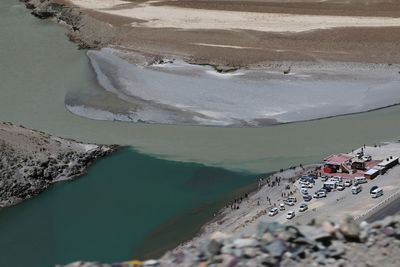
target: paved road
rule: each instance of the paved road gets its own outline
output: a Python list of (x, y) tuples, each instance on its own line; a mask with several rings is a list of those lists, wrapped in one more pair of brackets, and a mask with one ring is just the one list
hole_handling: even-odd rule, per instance
[(394, 201), (393, 201), (383, 208), (378, 210), (378, 211), (366, 218), (365, 221), (369, 222), (369, 223), (374, 221), (382, 219), (387, 216), (396, 214), (397, 213), (400, 211), (400, 198), (398, 198)]

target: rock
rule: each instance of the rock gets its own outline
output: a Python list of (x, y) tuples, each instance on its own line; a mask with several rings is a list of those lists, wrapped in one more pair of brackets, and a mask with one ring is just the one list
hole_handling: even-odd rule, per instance
[(259, 250), (253, 247), (248, 247), (243, 250), (243, 257), (246, 258), (253, 258), (257, 256), (259, 251)]
[(265, 233), (262, 237), (262, 239), (261, 239), (263, 243), (268, 244), (272, 242), (274, 239), (275, 241), (275, 237), (269, 232)]
[(321, 227), (325, 232), (331, 235), (333, 235), (335, 231), (336, 230), (334, 226), (331, 222), (327, 221), (323, 221), (325, 222), (322, 222)]
[(284, 241), (280, 239), (276, 239), (268, 245), (264, 247), (266, 253), (267, 251), (271, 256), (280, 258), (287, 250), (287, 247)]
[(342, 220), (340, 224), (340, 231), (346, 239), (355, 240), (359, 240), (360, 231), (360, 227), (359, 226), (354, 220), (352, 216), (348, 215), (342, 219)]
[(255, 247), (259, 245), (259, 242), (257, 240), (249, 238), (242, 238), (240, 239), (236, 239), (233, 243), (233, 245), (237, 248), (251, 247)]
[[(280, 232), (277, 236), (277, 237), (286, 241), (291, 241), (297, 238), (302, 234), (300, 232), (296, 227), (292, 226), (287, 226), (285, 230), (285, 231)], [(263, 239), (265, 239), (264, 236), (265, 236), (264, 234)], [(268, 234), (267, 232), (266, 236)]]
[(396, 234), (394, 233), (396, 233), (394, 228), (390, 226), (387, 226), (383, 228), (383, 233), (387, 236), (392, 236)]
[(314, 257), (316, 258), (314, 259), (317, 263), (321, 264), (325, 264), (326, 259), (325, 254), (324, 254), (321, 252), (317, 253), (316, 253)]
[(260, 258), (260, 259), (262, 266), (267, 266), (274, 267), (278, 265), (279, 259), (270, 255), (266, 254), (264, 255)]
[(338, 258), (345, 253), (345, 249), (343, 243), (338, 241), (333, 241), (331, 245), (328, 248), (328, 249), (323, 252), (324, 254), (330, 258)]
[(207, 261), (208, 259), (207, 255), (202, 251), (199, 251), (197, 255), (197, 261), (201, 262), (203, 261)]
[(283, 225), (276, 222), (267, 222), (261, 221), (257, 226), (257, 236), (261, 237), (262, 236), (267, 232), (272, 233), (270, 234), (275, 235), (279, 230), (283, 230), (284, 228), (284, 226)]
[(308, 239), (315, 241), (319, 241), (331, 238), (331, 234), (325, 231), (321, 228), (311, 227), (313, 226), (304, 225), (306, 226), (299, 226), (299, 228), (298, 228), (301, 234)]
[(213, 256), (219, 254), (220, 250), (222, 246), (222, 243), (219, 242), (213, 239), (208, 243), (207, 247), (207, 251)]

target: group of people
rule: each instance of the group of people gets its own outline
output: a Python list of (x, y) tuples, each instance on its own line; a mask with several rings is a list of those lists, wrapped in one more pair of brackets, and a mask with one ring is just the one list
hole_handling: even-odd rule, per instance
[(236, 198), (232, 201), (226, 205), (226, 208), (230, 207), (232, 209), (230, 210), (235, 210), (240, 209), (240, 205), (242, 202), (243, 201), (249, 197), (249, 194), (247, 193), (246, 192), (243, 196)]
[[(258, 189), (260, 189), (265, 185), (272, 188), (278, 186), (278, 187), (281, 185), (282, 177), (275, 175), (263, 178), (259, 178), (258, 183)], [(248, 192), (242, 196), (234, 199), (233, 201), (229, 202), (226, 206), (226, 208), (230, 208), (232, 210), (236, 210), (240, 209), (240, 205), (243, 201), (249, 197), (249, 196)], [(292, 188), (289, 183), (288, 183), (284, 189), (282, 190), (281, 195), (282, 199), (285, 199), (290, 196), (294, 195), (297, 190)], [(266, 196), (266, 199), (270, 207), (271, 206), (276, 207), (277, 203), (273, 202), (271, 198), (268, 196)], [(297, 177), (291, 177), (285, 180), (288, 182), (294, 183), (297, 179)], [(302, 170), (306, 170), (305, 169), (301, 163), (298, 167), (302, 169)], [(256, 205), (260, 206), (261, 205), (260, 200), (258, 200)]]

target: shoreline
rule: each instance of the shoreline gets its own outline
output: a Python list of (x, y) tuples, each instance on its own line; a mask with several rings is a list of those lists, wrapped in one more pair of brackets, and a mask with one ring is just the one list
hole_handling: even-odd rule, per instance
[[(179, 253), (180, 251), (195, 247), (197, 247), (209, 238), (214, 233), (219, 232), (228, 233), (233, 236), (241, 234), (240, 228), (242, 224), (238, 223), (236, 219), (240, 219), (243, 215), (233, 214), (237, 211), (232, 209), (228, 203), (225, 207), (221, 208), (216, 215), (216, 216), (203, 225), (197, 234), (193, 237), (185, 242), (183, 242), (173, 249), (173, 253)], [(314, 164), (308, 164), (304, 166), (294, 166), (274, 172), (259, 180), (259, 184), (251, 191), (247, 195), (243, 194), (237, 198), (238, 199), (242, 198), (241, 203), (237, 204), (240, 208), (242, 201), (244, 205), (255, 199), (260, 199), (260, 194), (264, 193), (271, 195), (278, 190), (284, 190), (283, 188), (285, 183), (291, 183), (291, 189), (294, 189), (292, 185), (305, 173), (321, 165), (314, 162)], [(282, 185), (267, 186), (266, 180), (273, 180), (278, 177), (282, 178)], [(227, 224), (226, 221), (232, 220), (233, 217), (233, 222)], [(236, 205), (236, 200), (230, 203)], [(256, 214), (257, 219), (260, 214)], [(265, 182), (260, 183), (261, 179)], [(261, 206), (266, 203), (260, 203)], [(244, 222), (248, 224), (252, 222)]]
[(102, 145), (81, 143), (71, 139), (66, 139), (50, 135), (40, 131), (28, 129), (20, 126), (16, 126), (11, 123), (0, 123), (0, 140), (1, 148), (0, 155), (2, 156), (1, 169), (1, 176), (0, 209), (12, 206), (37, 195), (38, 195), (50, 186), (55, 183), (76, 179), (85, 174), (90, 166), (97, 160), (113, 153), (119, 149), (119, 145)]
[[(295, 166), (283, 171), (276, 172), (264, 179), (269, 179), (273, 181), (278, 177), (282, 179), (284, 184), (276, 186), (261, 183), (258, 188), (249, 194), (248, 198), (243, 198), (243, 204), (239, 203), (240, 209), (234, 209), (227, 207), (223, 208), (219, 211), (217, 216), (204, 225), (199, 233), (194, 237), (186, 242), (182, 243), (173, 250), (172, 253), (178, 254), (196, 247), (202, 247), (213, 235), (226, 234), (235, 238), (245, 237), (256, 231), (258, 223), (267, 222), (276, 222), (291, 225), (305, 225), (313, 220), (319, 222), (326, 220), (337, 222), (343, 216), (350, 216), (355, 221), (359, 223), (363, 220), (366, 220), (378, 213), (382, 220), (384, 213), (380, 212), (393, 202), (398, 200), (400, 195), (400, 187), (396, 179), (400, 171), (399, 165), (393, 167), (379, 177), (369, 180), (368, 183), (363, 185), (366, 189), (374, 185), (384, 189), (385, 191), (383, 198), (373, 199), (369, 195), (361, 197), (356, 201), (351, 197), (345, 195), (347, 190), (334, 193), (329, 193), (337, 199), (323, 204), (318, 200), (308, 204), (310, 209), (305, 213), (296, 213), (296, 217), (290, 221), (280, 217), (267, 217), (267, 211), (272, 207), (278, 207), (287, 196), (295, 196), (297, 199), (297, 203), (304, 203), (298, 182), (300, 177), (322, 166), (322, 163), (313, 163), (300, 167)], [(395, 157), (400, 155), (400, 141), (398, 142), (386, 142), (381, 145), (368, 146), (364, 146), (365, 153), (372, 153), (376, 159), (383, 160), (392, 154)], [(360, 149), (352, 150), (350, 154), (355, 155), (362, 150)], [(294, 194), (285, 194), (287, 185), (291, 186), (289, 190)], [(285, 213), (292, 208), (286, 206)], [(394, 206), (389, 211), (394, 213)], [(355, 205), (356, 203), (364, 205), (359, 206)], [(348, 206), (350, 200), (353, 204)], [(269, 202), (264, 199), (269, 197)], [(279, 191), (282, 195), (277, 194)]]

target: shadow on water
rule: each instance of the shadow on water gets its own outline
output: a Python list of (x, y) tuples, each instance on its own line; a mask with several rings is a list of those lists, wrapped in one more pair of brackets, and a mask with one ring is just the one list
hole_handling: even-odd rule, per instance
[(130, 259), (138, 255), (158, 255), (171, 248), (179, 242), (187, 239), (195, 234), (203, 223), (209, 220), (228, 198), (239, 189), (254, 183), (256, 176), (252, 174), (240, 173), (194, 163), (184, 163), (159, 159), (139, 153), (127, 146), (113, 155), (99, 161), (91, 167), (87, 174), (76, 180), (56, 184), (38, 196), (13, 207), (0, 211), (0, 266), (18, 266), (43, 267), (67, 263), (78, 260), (113, 262)]
[(221, 201), (205, 204), (197, 208), (190, 210), (179, 215), (165, 223), (149, 234), (145, 239), (141, 241), (138, 250), (134, 253), (134, 257), (144, 259), (157, 258), (162, 256), (166, 251), (171, 250), (178, 246), (180, 244), (190, 240), (192, 238), (201, 233), (201, 229), (205, 224), (218, 219), (218, 211), (225, 207), (226, 203), (239, 196), (242, 196), (246, 193), (253, 192), (257, 187), (257, 183), (252, 183), (252, 184), (245, 186), (226, 195)]

